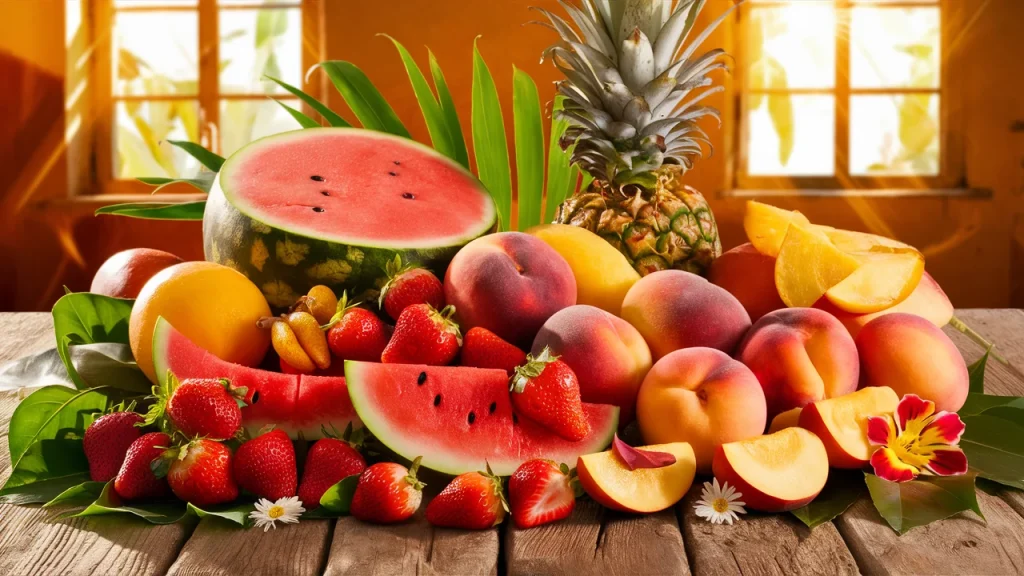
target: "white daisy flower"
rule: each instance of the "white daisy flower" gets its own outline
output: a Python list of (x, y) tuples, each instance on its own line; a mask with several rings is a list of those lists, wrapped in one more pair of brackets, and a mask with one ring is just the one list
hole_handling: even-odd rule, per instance
[(731, 525), (735, 520), (739, 520), (738, 514), (746, 514), (744, 507), (745, 502), (739, 500), (742, 496), (734, 487), (730, 487), (727, 482), (720, 486), (717, 479), (713, 479), (713, 483), (704, 482), (701, 498), (694, 507), (697, 515), (714, 524), (727, 523)]
[(306, 510), (302, 507), (302, 503), (296, 496), (278, 499), (275, 503), (262, 497), (255, 505), (256, 510), (250, 513), (249, 518), (255, 521), (255, 528), (263, 527), (265, 532), (272, 527), (276, 529), (276, 522), (289, 523), (299, 523), (299, 518)]

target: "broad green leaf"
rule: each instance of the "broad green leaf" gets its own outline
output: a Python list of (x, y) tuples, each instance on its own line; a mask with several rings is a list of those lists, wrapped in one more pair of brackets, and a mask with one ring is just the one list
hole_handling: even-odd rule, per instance
[(302, 126), (302, 128), (316, 128), (320, 127), (320, 124), (302, 112), (292, 107), (277, 99), (272, 99), (278, 104)]
[(52, 310), (52, 314), (58, 351), (72, 380), (79, 389), (88, 387), (75, 368), (69, 349), (70, 345), (78, 345), (111, 342), (129, 345), (128, 324), (134, 301), (107, 297), (99, 294), (83, 293), (65, 294), (56, 302)]
[(219, 518), (236, 524), (243, 527), (247, 525), (249, 521), (248, 515), (255, 510), (254, 504), (250, 502), (237, 503), (213, 506), (206, 509), (201, 509), (191, 504), (186, 505), (189, 512), (200, 518), (211, 517)]
[(219, 172), (220, 169), (225, 159), (201, 146), (201, 145), (186, 141), (167, 140), (167, 142), (184, 150), (213, 172)]
[(351, 503), (360, 475), (356, 474), (346, 477), (329, 488), (322, 496), (320, 500), (320, 506), (304, 516), (312, 518), (328, 518), (348, 515)]
[(58, 438), (36, 440), (23, 451), (17, 459), (12, 459), (12, 471), (0, 493), (3, 496), (17, 492), (15, 488), (51, 481), (48, 485), (33, 487), (32, 492), (39, 488), (46, 490), (46, 486), (54, 486), (51, 497), (68, 486), (83, 481), (82, 474), (88, 475), (88, 464), (82, 446), (82, 437), (85, 431), (66, 429), (61, 431)]
[(30, 447), (40, 441), (66, 438), (70, 432), (80, 439), (95, 413), (103, 412), (111, 402), (106, 392), (109, 388), (80, 390), (58, 385), (38, 389), (22, 401), (15, 409), (10, 421), (8, 432), (8, 443), (12, 469), (17, 469), (26, 457)]
[(963, 511), (973, 511), (984, 518), (977, 501), (974, 475), (942, 477), (920, 477), (916, 480), (902, 483), (891, 482), (865, 472), (865, 480), (875, 507), (890, 526), (901, 535), (913, 528), (926, 525), (932, 522), (944, 519)]
[(977, 361), (968, 367), (969, 381), (969, 392), (975, 394), (984, 394), (984, 380), (986, 365), (991, 351), (990, 347), (983, 356)]
[[(16, 505), (37, 504), (49, 502), (63, 493), (72, 491), (77, 486), (81, 486), (89, 483), (89, 471), (83, 471), (61, 476), (0, 490), (0, 502)], [(93, 498), (81, 503), (82, 506), (89, 503)], [(98, 483), (101, 487), (103, 483)]]
[(452, 97), (442, 70), (433, 53), (428, 49), (428, 59), (432, 77), (438, 97), (438, 101), (443, 113), (448, 132), (454, 147), (456, 161), (468, 170), (470, 168), (468, 152), (462, 131), (461, 123)]
[(964, 404), (958, 412), (962, 418), (981, 414), (993, 409), (1002, 407), (1020, 409), (1024, 409), (1024, 397), (1010, 396), (1002, 396), (983, 394), (969, 393)]
[(62, 358), (55, 347), (34, 355), (23, 357), (0, 368), (0, 390), (24, 388), (32, 388), (50, 385), (61, 385), (71, 387), (75, 386), (69, 375)]
[(338, 91), (361, 123), (364, 128), (409, 138), (410, 135), (392, 108), (365, 74), (352, 63), (344, 61), (328, 61), (318, 64), (327, 74)]
[(216, 175), (216, 173), (207, 171), (202, 171), (194, 178), (173, 178), (141, 177), (136, 180), (156, 187), (150, 194), (154, 194), (167, 186), (178, 183), (185, 183), (205, 193), (209, 193)]
[(201, 221), (205, 210), (206, 201), (176, 203), (156, 202), (128, 203), (105, 206), (96, 210), (95, 215), (107, 214), (144, 219), (171, 220), (182, 220)]
[[(960, 446), (967, 457), (969, 465), (977, 476), (1020, 489), (1024, 489), (1024, 426), (1018, 425), (1006, 418), (991, 414), (987, 410), (984, 414), (962, 417), (966, 429), (960, 441)], [(993, 412), (1001, 408), (990, 408)]]
[(861, 472), (832, 469), (829, 473), (829, 478), (823, 490), (810, 504), (791, 511), (794, 516), (810, 528), (830, 521), (844, 512), (866, 491), (863, 478)]
[(492, 76), (474, 40), (473, 82), (472, 89), (472, 121), (473, 143), (478, 176), (491, 195), (496, 205), (500, 220), (500, 230), (510, 230), (512, 190), (510, 168), (504, 123), (498, 95)]
[(184, 518), (189, 512), (184, 503), (178, 501), (140, 502), (127, 505), (123, 502), (113, 489), (113, 481), (109, 481), (104, 487), (99, 497), (82, 511), (64, 515), (60, 518), (84, 517), (113, 514), (131, 514), (154, 524), (172, 524)]
[[(96, 343), (92, 344), (71, 345), (68, 350), (71, 363), (87, 389), (107, 384), (118, 389), (142, 395), (148, 394), (152, 385), (143, 372), (139, 369), (128, 344), (114, 343)], [(31, 356), (24, 357), (3, 367), (0, 371), (0, 389), (33, 388), (50, 385), (76, 386), (57, 349), (53, 348)]]
[(402, 60), (429, 132), (433, 146), (440, 153), (457, 161), (456, 146), (451, 137), (444, 113), (422, 72), (411, 55), (402, 44), (390, 36), (383, 35), (392, 41)]
[(570, 165), (571, 148), (563, 151), (559, 143), (562, 136), (569, 125), (569, 121), (557, 117), (558, 112), (563, 108), (564, 97), (559, 95), (555, 99), (553, 108), (549, 142), (547, 168), (546, 201), (544, 223), (550, 223), (554, 221), (556, 210), (566, 197), (574, 191), (578, 178), (578, 168)]
[(87, 506), (101, 496), (103, 490), (106, 485), (104, 482), (86, 481), (68, 488), (45, 503), (43, 507), (50, 507), (59, 505), (76, 506)]
[(267, 76), (267, 78), (299, 98), (322, 116), (332, 127), (352, 127), (349, 123), (323, 103), (307, 93), (275, 77)]
[(513, 102), (518, 198), (518, 230), (523, 231), (540, 223), (542, 202), (544, 189), (544, 142), (540, 99), (536, 84), (528, 74), (514, 67), (513, 82)]

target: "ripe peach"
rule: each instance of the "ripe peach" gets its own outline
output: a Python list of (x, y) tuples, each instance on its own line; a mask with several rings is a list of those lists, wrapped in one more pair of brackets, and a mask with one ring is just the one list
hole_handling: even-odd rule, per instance
[(955, 345), (943, 331), (924, 318), (909, 314), (895, 313), (880, 317), (867, 324), (858, 335), (856, 341), (862, 364), (861, 383), (865, 386), (886, 386), (891, 388), (901, 397), (907, 394), (914, 394), (934, 402), (937, 410), (955, 412), (963, 406), (969, 390), (969, 377), (965, 361)]
[(829, 472), (828, 457), (823, 443), (815, 434), (800, 428), (788, 428), (778, 432), (748, 440), (724, 444), (716, 451), (713, 463), (713, 475), (721, 482), (727, 482), (741, 493), (746, 506), (754, 510), (773, 513), (794, 510), (811, 502), (824, 488)]
[(778, 414), (771, 421), (767, 433), (772, 434), (787, 428), (795, 427), (799, 426), (799, 418), (803, 408), (797, 407)]
[(155, 274), (168, 267), (183, 262), (178, 256), (164, 251), (146, 248), (136, 248), (122, 251), (110, 256), (98, 269), (91, 283), (90, 292), (117, 298), (135, 299), (144, 285)]
[(583, 402), (616, 405), (620, 406), (620, 426), (624, 426), (633, 420), (637, 393), (644, 378), (652, 365), (650, 350), (638, 331), (624, 320), (593, 306), (577, 305), (560, 310), (545, 322), (533, 342), (532, 354), (538, 354), (547, 346), (574, 370), (579, 382)]
[(847, 394), (857, 390), (860, 370), (856, 345), (842, 324), (828, 313), (812, 308), (790, 308), (771, 312), (756, 322), (738, 347), (736, 358), (750, 368), (760, 382), (765, 394), (769, 420), (784, 411), (819, 400)]
[(708, 275), (708, 280), (714, 284), (723, 288), (733, 295), (741, 303), (753, 322), (772, 311), (785, 308), (776, 288), (774, 276), (775, 266), (775, 258), (758, 252), (751, 243), (745, 243), (726, 252), (713, 262)]
[(521, 347), (527, 347), (545, 321), (557, 311), (576, 303), (577, 288), (572, 269), (560, 254), (543, 241), (533, 236), (517, 232), (505, 232), (485, 236), (472, 241), (458, 252), (447, 269), (444, 281), (445, 296), (447, 303), (455, 306), (457, 317), (463, 332), (478, 326), (486, 328), (504, 339)]
[(890, 414), (896, 409), (899, 399), (894, 391), (887, 387), (869, 387), (844, 396), (823, 400), (807, 405), (800, 413), (799, 426), (816, 434), (823, 443), (828, 455), (829, 465), (836, 468), (859, 469), (866, 465), (876, 447), (870, 444), (867, 437), (868, 417)]
[(670, 353), (655, 364), (642, 383), (637, 400), (637, 418), (644, 440), (650, 444), (688, 442), (694, 450), (698, 471), (705, 474), (710, 473), (715, 450), (722, 444), (752, 438), (763, 434), (766, 422), (766, 411), (764, 395), (756, 378), (747, 367), (720, 351), (708, 348), (688, 348)]
[(867, 314), (854, 314), (841, 310), (824, 297), (814, 304), (815, 308), (821, 309), (832, 314), (845, 326), (852, 336), (856, 338), (861, 329), (869, 322), (884, 315), (895, 313), (904, 313), (915, 314), (928, 320), (938, 327), (942, 327), (949, 323), (954, 313), (953, 305), (937, 282), (925, 271), (916, 288), (906, 299), (892, 307), (878, 312)]
[(648, 343), (655, 361), (676, 350), (693, 347), (709, 347), (731, 354), (751, 324), (749, 315), (737, 299), (727, 291), (694, 274), (677, 270), (654, 272), (642, 278), (629, 290), (623, 302), (621, 317), (634, 326)]

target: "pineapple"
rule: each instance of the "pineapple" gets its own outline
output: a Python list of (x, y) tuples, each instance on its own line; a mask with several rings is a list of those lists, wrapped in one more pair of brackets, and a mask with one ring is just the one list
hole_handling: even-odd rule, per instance
[(695, 51), (733, 8), (687, 43), (696, 18), (707, 0), (582, 0), (582, 7), (560, 1), (576, 28), (560, 16), (539, 8), (561, 39), (544, 52), (567, 77), (556, 85), (564, 100), (559, 115), (571, 123), (560, 143), (565, 150), (574, 145), (571, 161), (596, 179), (588, 189), (575, 194), (558, 207), (555, 221), (592, 230), (617, 247), (642, 275), (665, 269), (680, 269), (702, 274), (722, 251), (715, 218), (702, 194), (683, 183), (684, 174), (703, 153), (702, 143), (711, 146), (706, 133), (696, 123), (707, 115), (720, 120), (717, 109), (696, 104), (724, 88), (713, 85), (708, 73), (725, 68), (725, 52), (719, 48), (697, 56)]

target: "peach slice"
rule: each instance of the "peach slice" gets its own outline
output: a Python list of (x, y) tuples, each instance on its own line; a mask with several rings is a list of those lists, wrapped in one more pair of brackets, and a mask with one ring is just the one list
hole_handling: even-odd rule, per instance
[(838, 284), (852, 274), (861, 266), (861, 262), (855, 257), (840, 250), (825, 236), (799, 225), (790, 225), (775, 263), (775, 282), (780, 296), (788, 307), (810, 307), (822, 297), (829, 289)]
[(847, 395), (831, 399), (822, 400), (805, 406), (800, 415), (799, 426), (816, 434), (824, 444), (830, 466), (838, 468), (857, 469), (866, 466), (875, 447), (868, 442), (867, 433), (868, 418), (892, 413), (900, 400), (894, 391), (887, 386), (865, 388)]
[(829, 464), (825, 446), (815, 434), (800, 428), (787, 428), (776, 433), (748, 440), (724, 444), (717, 450), (713, 463), (714, 476), (721, 482), (727, 482), (741, 492), (743, 501), (752, 509), (767, 512), (783, 512), (801, 507), (812, 501), (824, 488), (829, 472)]
[(917, 249), (907, 244), (882, 236), (868, 233), (837, 229), (828, 226), (812, 225), (813, 230), (824, 233), (833, 243), (836, 247), (845, 252), (852, 253), (920, 253)]
[(580, 456), (577, 463), (577, 473), (582, 487), (590, 497), (607, 508), (632, 513), (653, 513), (673, 506), (685, 495), (691, 486), (696, 472), (696, 465), (694, 453), (690, 445), (684, 442), (645, 446), (637, 449), (671, 453), (676, 457), (676, 463), (660, 468), (640, 468), (631, 471), (612, 450)]
[(751, 200), (747, 202), (744, 217), (743, 226), (749, 240), (758, 252), (773, 257), (777, 257), (782, 244), (791, 223), (806, 226), (811, 226), (809, 220), (801, 213), (797, 211), (789, 211)]
[(799, 426), (799, 419), (802, 411), (802, 407), (797, 407), (778, 414), (773, 418), (769, 427), (768, 434), (772, 434), (785, 429)]
[(842, 310), (858, 314), (866, 314), (880, 311), (893, 306), (905, 300), (916, 288), (924, 272), (925, 263), (922, 255), (915, 251), (900, 253), (864, 253), (860, 255), (864, 262), (858, 269), (825, 293), (827, 299)]

